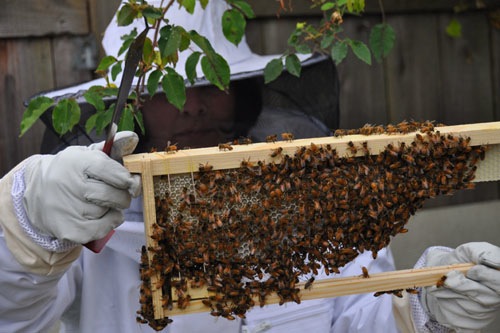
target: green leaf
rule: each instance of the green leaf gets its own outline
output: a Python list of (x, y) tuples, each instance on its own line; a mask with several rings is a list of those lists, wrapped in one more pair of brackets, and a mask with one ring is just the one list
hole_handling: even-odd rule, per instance
[(190, 36), (189, 36), (183, 27), (178, 26), (177, 28), (179, 31), (181, 38), (180, 37), (179, 50), (181, 52), (187, 49), (189, 46), (191, 42)]
[(168, 57), (174, 54), (178, 49), (180, 45), (181, 39), (182, 30), (177, 27), (172, 27), (169, 33), (161, 36), (158, 42), (159, 47), (162, 57)]
[(170, 103), (180, 110), (183, 110), (184, 105), (186, 101), (186, 95), (184, 81), (183, 77), (177, 73), (173, 68), (167, 67), (167, 74), (164, 75), (162, 81), (162, 86), (167, 98)]
[(226, 39), (237, 46), (241, 41), (245, 32), (246, 22), (245, 18), (241, 12), (235, 9), (230, 9), (225, 11), (222, 17), (222, 25), (223, 33)]
[(250, 4), (245, 1), (238, 1), (238, 0), (233, 2), (233, 6), (234, 6), (243, 12), (244, 16), (249, 19), (255, 18), (255, 14)]
[(135, 120), (140, 129), (142, 134), (144, 135), (145, 133), (145, 129), (144, 125), (143, 116), (141, 112), (139, 111), (137, 111), (133, 113), (134, 117)]
[(200, 52), (193, 52), (187, 59), (185, 65), (185, 71), (188, 79), (191, 84), (194, 84), (194, 79), (196, 79), (197, 75), (196, 68), (200, 58), (201, 54)]
[(122, 45), (119, 50), (118, 55), (119, 56), (129, 49), (130, 46), (133, 42), (137, 35), (137, 28), (133, 28), (133, 30), (128, 34), (124, 35), (120, 38), (124, 41)]
[(149, 19), (158, 20), (156, 19), (161, 19), (163, 16), (163, 14), (160, 8), (156, 8), (148, 5), (147, 7), (143, 9), (142, 14), (144, 16)]
[(204, 10), (208, 4), (209, 0), (199, 0), (201, 5)]
[(355, 40), (349, 40), (349, 44), (354, 53), (359, 59), (363, 61), (369, 65), (371, 65), (371, 54), (369, 48), (363, 42)]
[(385, 58), (393, 48), (395, 39), (395, 33), (393, 28), (389, 24), (382, 23), (374, 26), (371, 31), (369, 39), (369, 43), (373, 54), (376, 60), (380, 62), (382, 58)]
[(191, 30), (189, 33), (190, 36), (192, 41), (206, 54), (215, 53), (215, 51), (208, 40), (204, 37), (200, 35), (195, 31)]
[(309, 46), (305, 44), (299, 44), (294, 48), (296, 49), (297, 53), (302, 54), (307, 54), (311, 53), (311, 50)]
[(137, 11), (129, 4), (127, 3), (121, 7), (117, 14), (117, 18), (118, 26), (125, 26), (129, 25), (133, 22), (137, 15)]
[(98, 95), (104, 97), (113, 96), (117, 96), (118, 88), (104, 87), (105, 86), (95, 85), (93, 86), (92, 86), (87, 90), (98, 94), (100, 94)]
[(216, 53), (207, 53), (201, 60), (201, 65), (202, 71), (209, 82), (217, 86), (219, 89), (224, 90), (229, 86), (230, 80), (230, 68), (227, 62), (223, 57)]
[(99, 87), (101, 92), (103, 96), (117, 96), (118, 94), (118, 88), (116, 87), (101, 87), (103, 86)]
[(109, 55), (102, 58), (96, 70), (96, 72), (106, 72), (110, 66), (116, 63), (117, 59), (113, 56), (112, 56)]
[(275, 80), (281, 74), (283, 70), (283, 65), (282, 60), (281, 58), (277, 58), (272, 60), (267, 63), (264, 69), (264, 76), (265, 82), (266, 84)]
[(83, 96), (86, 101), (93, 106), (97, 111), (106, 109), (105, 108), (105, 104), (103, 100), (102, 95), (98, 92), (94, 90), (87, 90)]
[(63, 99), (57, 103), (57, 104), (54, 108), (52, 115), (52, 120), (53, 126), (57, 133), (63, 135), (72, 129), (79, 122), (81, 113), (80, 108), (77, 102), (73, 99)]
[(347, 43), (343, 42), (337, 42), (332, 46), (331, 51), (331, 57), (337, 65), (341, 63), (347, 55), (348, 50), (348, 46)]
[(286, 57), (285, 62), (286, 69), (287, 69), (289, 73), (297, 77), (300, 77), (301, 69), (301, 63), (299, 58), (295, 54), (291, 54)]
[(99, 136), (108, 125), (109, 124), (110, 124), (112, 120), (113, 112), (115, 107), (115, 103), (112, 103), (106, 111), (98, 112), (96, 115), (95, 126), (96, 132)]
[(458, 38), (462, 36), (462, 27), (460, 23), (457, 19), (453, 18), (448, 24), (446, 28), (446, 31), (447, 35), (453, 38)]
[(133, 108), (130, 104), (126, 104), (123, 110), (118, 124), (118, 128), (117, 131), (124, 131), (128, 130), (129, 131), (133, 131), (134, 129), (134, 123)]
[(363, 0), (347, 0), (346, 4), (348, 12), (358, 13), (362, 12), (364, 10), (365, 6), (365, 1)]
[(332, 2), (327, 2), (325, 3), (320, 7), (322, 11), (326, 11), (331, 9), (334, 8), (335, 4)]
[(122, 61), (118, 61), (111, 69), (111, 74), (112, 80), (116, 80), (117, 77), (120, 72), (122, 72)]
[[(96, 121), (98, 117), (98, 113), (94, 113), (94, 114), (90, 116), (87, 120), (85, 124), (85, 129), (87, 133), (90, 133), (96, 126)], [(102, 112), (101, 110), (100, 112)]]
[(298, 43), (303, 32), (303, 30), (298, 28), (296, 28), (289, 37), (287, 41), (287, 44), (292, 47), (294, 47), (299, 44)]
[(142, 57), (145, 64), (150, 65), (153, 63), (155, 55), (154, 53), (154, 49), (152, 40), (148, 37), (147, 37), (144, 42), (143, 49), (143, 53)]
[(28, 129), (32, 127), (35, 122), (40, 118), (40, 116), (52, 106), (54, 102), (54, 100), (48, 97), (42, 96), (38, 96), (30, 101), (28, 106), (24, 112), (22, 118), (20, 125), (20, 137), (25, 134)]
[(332, 33), (326, 32), (322, 37), (321, 44), (320, 42), (320, 47), (323, 49), (328, 49), (335, 39), (335, 37)]
[(186, 8), (187, 11), (191, 14), (195, 13), (194, 12), (195, 6), (195, 0), (183, 0), (181, 4), (182, 6)]
[(162, 71), (158, 69), (157, 69), (150, 73), (150, 74), (147, 81), (147, 89), (150, 96), (152, 96), (157, 92), (160, 79), (162, 75)]

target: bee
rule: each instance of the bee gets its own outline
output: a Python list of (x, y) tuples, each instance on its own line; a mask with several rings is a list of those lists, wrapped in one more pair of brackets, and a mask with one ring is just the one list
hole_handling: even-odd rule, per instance
[(218, 147), (220, 151), (225, 151), (229, 150), (229, 151), (233, 150), (233, 146), (232, 148), (231, 143), (219, 143)]
[(273, 143), (277, 141), (277, 136), (275, 133), (274, 135), (270, 135), (266, 136), (266, 142), (271, 143), (271, 142)]
[(304, 289), (308, 289), (308, 290), (312, 288), (312, 285), (315, 279), (314, 275), (313, 277), (312, 275), (307, 281), (304, 286)]
[(250, 162), (250, 158), (249, 156), (248, 160), (242, 160), (242, 162), (240, 164), (241, 167), (246, 168), (251, 171), (252, 171), (253, 166), (254, 168), (254, 163), (252, 162)]
[(341, 137), (347, 134), (345, 130), (343, 129), (338, 129), (334, 131), (334, 136), (337, 137)]
[(269, 155), (273, 158), (277, 157), (277, 156), (281, 155), (281, 154), (283, 150), (283, 148), (279, 147), (277, 148), (272, 150), (271, 154)]
[(293, 133), (285, 132), (281, 134), (282, 139), (285, 141), (293, 141), (294, 137)]
[(447, 276), (444, 275), (437, 281), (436, 286), (438, 288), (443, 287), (446, 279), (447, 279)]
[(394, 134), (399, 132), (399, 129), (395, 126), (391, 124), (388, 124), (386, 127), (385, 132), (388, 134)]
[(370, 155), (370, 151), (369, 150), (367, 141), (364, 141), (362, 144), (362, 149), (364, 153), (365, 156), (369, 156)]
[(252, 140), (250, 138), (244, 137), (240, 137), (239, 139), (235, 139), (233, 142), (233, 145), (243, 145), (243, 144), (247, 145), (252, 143)]
[(165, 150), (168, 153), (173, 153), (177, 152), (178, 149), (177, 144), (171, 144), (170, 140), (169, 142), (168, 140)]
[(398, 289), (396, 290), (392, 290), (391, 293), (397, 297), (400, 298), (404, 297), (403, 296), (402, 291), (403, 291), (402, 289)]
[(355, 145), (352, 141), (349, 141), (348, 144), (348, 148), (346, 149), (350, 151), (352, 155), (356, 155), (356, 154), (358, 150)]
[(408, 288), (406, 289), (405, 289), (407, 293), (412, 294), (418, 294), (419, 292), (417, 288)]
[(360, 267), (362, 268), (362, 274), (363, 278), (369, 278), (370, 276), (368, 272), (368, 269), (364, 266)]
[(203, 165), (204, 164), (199, 164), (199, 171), (202, 172), (208, 172), (213, 170), (213, 166), (208, 164), (208, 161), (207, 163)]
[(403, 154), (402, 153), (401, 158), (409, 164), (410, 164), (414, 165), (415, 163), (415, 159), (409, 154)]

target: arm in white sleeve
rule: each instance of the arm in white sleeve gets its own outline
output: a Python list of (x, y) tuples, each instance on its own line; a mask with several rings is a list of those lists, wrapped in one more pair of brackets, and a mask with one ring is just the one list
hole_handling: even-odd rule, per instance
[(36, 332), (47, 331), (59, 319), (61, 315), (73, 301), (75, 293), (79, 268), (78, 264), (67, 272), (68, 267), (79, 257), (81, 246), (72, 247), (67, 251), (58, 253), (47, 250), (36, 244), (26, 233), (20, 225), (16, 215), (12, 193), (16, 191), (14, 184), (14, 175), (22, 171), (23, 162), (0, 180), (0, 287), (0, 327), (7, 332)]
[(53, 326), (74, 300), (78, 284), (81, 278), (81, 268), (77, 261), (66, 271), (47, 275), (34, 274), (26, 271), (25, 267), (21, 266), (12, 255), (6, 244), (3, 233), (0, 238), (0, 326), (2, 331), (9, 332), (46, 332)]

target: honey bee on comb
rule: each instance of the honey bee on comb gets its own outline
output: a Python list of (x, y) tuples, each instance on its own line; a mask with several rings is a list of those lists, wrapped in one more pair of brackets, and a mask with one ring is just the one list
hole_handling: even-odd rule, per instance
[[(211, 315), (224, 317), (229, 320), (244, 318), (246, 312), (256, 305), (265, 305), (271, 293), (278, 295), (279, 303), (301, 302), (299, 280), (306, 281), (304, 287), (310, 289), (318, 273), (332, 274), (353, 260), (362, 252), (370, 250), (374, 259), (396, 234), (408, 232), (405, 225), (413, 214), (424, 205), (425, 200), (441, 194), (449, 194), (461, 189), (469, 189), (479, 161), (484, 157), (485, 147), (470, 147), (470, 139), (444, 135), (432, 130), (432, 122), (422, 123), (408, 121), (388, 127), (391, 134), (417, 131), (413, 142), (387, 144), (378, 155), (369, 156), (368, 144), (349, 142), (346, 148), (353, 155), (362, 150), (362, 156), (340, 156), (331, 146), (314, 143), (296, 148), (295, 153), (285, 154), (278, 147), (271, 150), (272, 161), (243, 159), (235, 169), (216, 170), (208, 163), (199, 165), (198, 171), (193, 174), (162, 176), (155, 179), (155, 187), (164, 188), (161, 193), (155, 191), (156, 227), (151, 227), (153, 244), (144, 249), (141, 266), (141, 308), (137, 317), (154, 323), (152, 295), (159, 292), (166, 295), (165, 302), (157, 305), (168, 314), (169, 307), (189, 308), (193, 300), (187, 285), (190, 280), (191, 289), (204, 288), (212, 295), (201, 303)], [(363, 129), (349, 131), (357, 134), (377, 135), (382, 127), (367, 125)], [(392, 290), (376, 294), (389, 293), (399, 296), (403, 290)], [(362, 266), (362, 278), (370, 278), (367, 268)], [(181, 276), (183, 282), (172, 282), (174, 277)]]
[(218, 149), (222, 151), (226, 151), (230, 150), (229, 151), (233, 150), (233, 148), (231, 144), (232, 143), (219, 143), (218, 148), (220, 148)]
[(293, 133), (285, 132), (281, 134), (282, 139), (285, 141), (293, 141), (294, 137)]
[(170, 140), (169, 142), (168, 140), (167, 145), (165, 149), (165, 152), (169, 153), (173, 153), (177, 152), (178, 149), (177, 144), (171, 144)]
[(271, 143), (272, 143), (276, 142), (278, 137), (277, 134), (272, 134), (274, 135), (268, 135), (266, 138), (266, 142)]

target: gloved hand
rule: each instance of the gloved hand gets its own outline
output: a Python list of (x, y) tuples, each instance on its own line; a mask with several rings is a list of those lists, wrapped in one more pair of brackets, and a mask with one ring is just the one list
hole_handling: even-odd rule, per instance
[[(82, 244), (104, 237), (108, 232), (121, 224), (124, 220), (122, 210), (130, 206), (131, 197), (139, 196), (141, 188), (140, 177), (136, 175), (132, 175), (118, 162), (108, 157), (102, 150), (104, 142), (86, 147), (82, 146), (71, 146), (55, 155), (41, 155), (26, 165), (24, 176), (25, 188), (23, 203), (28, 217), (31, 223), (41, 234)], [(117, 133), (113, 146), (111, 156), (118, 159), (125, 155), (132, 153), (138, 141), (137, 134), (126, 131)]]
[(432, 248), (427, 255), (427, 266), (437, 266), (471, 262), (478, 263), (465, 274), (455, 271), (448, 273), (443, 287), (430, 286), (422, 289), (421, 303), (432, 319), (445, 326), (461, 332), (474, 331), (484, 328), (498, 316), (500, 308), (500, 269), (500, 247), (484, 242), (462, 244), (451, 252)]

